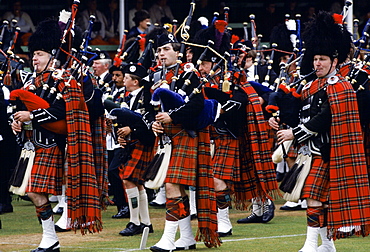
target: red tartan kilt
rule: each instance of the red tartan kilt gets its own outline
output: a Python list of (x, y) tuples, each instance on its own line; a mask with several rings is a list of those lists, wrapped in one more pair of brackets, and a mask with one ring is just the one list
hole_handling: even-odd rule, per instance
[(62, 195), (63, 170), (63, 155), (58, 146), (53, 147), (49, 148), (42, 148), (36, 146), (36, 150), (34, 162), (31, 173), (31, 176), (26, 192), (47, 193), (57, 195)]
[(268, 141), (269, 147), (271, 150), (273, 154), (273, 151), (275, 147), (276, 139), (277, 139), (276, 136), (276, 130), (272, 129), (269, 125), (267, 120), (266, 123), (266, 129), (268, 136)]
[(166, 183), (180, 184), (183, 185), (196, 186), (197, 153), (198, 137), (191, 138), (186, 131), (181, 128), (181, 126), (176, 126), (172, 124), (165, 124), (164, 126), (166, 134), (171, 138), (172, 144), (172, 152), (165, 182)]
[(151, 146), (146, 146), (138, 142), (138, 143), (135, 144), (135, 148), (133, 150), (131, 154), (131, 158), (126, 164), (121, 166), (120, 169), (121, 170), (120, 174), (122, 179), (127, 180), (128, 180), (135, 183), (144, 184), (144, 182), (143, 178), (142, 178), (146, 168), (152, 159), (153, 157), (153, 147)]
[(311, 165), (311, 169), (308, 175), (302, 190), (302, 198), (311, 198), (320, 202), (324, 202), (328, 201), (329, 191), (329, 163), (324, 163), (321, 156), (314, 155)]
[(239, 152), (239, 141), (231, 136), (229, 135), (218, 135), (218, 137), (214, 139), (215, 147), (215, 152), (213, 157), (211, 165), (213, 169), (215, 177), (222, 180), (233, 181), (240, 181), (240, 176), (239, 169), (240, 165)]

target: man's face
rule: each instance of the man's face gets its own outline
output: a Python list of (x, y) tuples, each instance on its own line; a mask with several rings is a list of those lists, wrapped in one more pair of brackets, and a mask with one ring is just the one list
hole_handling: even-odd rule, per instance
[(93, 63), (92, 67), (93, 69), (93, 73), (95, 76), (99, 76), (104, 73), (104, 72), (108, 70), (108, 64), (105, 64), (101, 61), (103, 60), (94, 60)]
[(199, 71), (202, 77), (206, 77), (210, 72), (212, 68), (213, 64), (212, 62), (208, 61), (202, 61), (202, 62), (199, 66)]
[[(34, 68), (35, 68), (36, 73), (39, 73), (45, 70), (49, 67), (51, 63), (51, 60), (50, 63), (49, 60), (51, 55), (49, 53), (39, 50), (33, 53), (32, 63)], [(48, 62), (49, 62), (49, 65), (49, 66), (47, 66)]]
[(178, 52), (175, 51), (170, 43), (169, 43), (157, 48), (158, 58), (161, 63), (161, 65), (163, 61), (166, 67), (167, 67), (175, 64), (177, 60), (178, 56)]
[(113, 71), (112, 74), (112, 79), (115, 83), (117, 87), (123, 87), (124, 85), (124, 81), (123, 83), (124, 76), (122, 72), (120, 71)]
[(127, 73), (125, 73), (124, 80), (124, 86), (125, 86), (127, 91), (130, 92), (131, 92), (139, 88), (139, 84), (137, 80), (132, 79), (131, 75)]
[[(252, 67), (253, 62), (252, 57), (249, 56), (245, 53), (243, 52), (239, 54), (238, 62), (237, 64), (244, 69), (248, 69), (251, 65)], [(243, 61), (244, 59), (245, 63), (243, 65)]]
[(324, 77), (334, 71), (337, 64), (337, 60), (336, 58), (332, 61), (329, 56), (323, 55), (315, 55), (314, 58), (314, 69), (317, 70), (316, 73), (317, 77), (321, 78)]

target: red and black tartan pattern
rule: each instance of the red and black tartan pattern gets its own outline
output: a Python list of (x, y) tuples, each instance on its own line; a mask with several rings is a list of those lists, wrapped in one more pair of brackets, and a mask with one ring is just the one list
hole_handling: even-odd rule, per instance
[(185, 218), (190, 215), (190, 204), (188, 196), (187, 195), (183, 197), (171, 198), (167, 198), (166, 201), (166, 220), (171, 221), (177, 221)]
[[(102, 230), (101, 213), (101, 196), (95, 172), (91, 130), (88, 111), (82, 91), (76, 80), (66, 73), (62, 76), (63, 80), (58, 86), (58, 90), (62, 95), (66, 105), (67, 138), (66, 161), (68, 165), (67, 172), (67, 183), (66, 194), (68, 201), (68, 216), (73, 229), (80, 228), (82, 234), (89, 232), (98, 232)], [(46, 82), (51, 72), (46, 72), (35, 79), (35, 86), (39, 87)], [(53, 162), (43, 163), (47, 167)], [(61, 164), (63, 167), (63, 160)]]
[(63, 155), (58, 146), (53, 147), (49, 148), (43, 148), (36, 146), (34, 162), (31, 172), (31, 177), (27, 187), (26, 192), (45, 193), (57, 195), (62, 195), (63, 169)]
[(48, 202), (40, 206), (35, 206), (35, 208), (37, 216), (38, 217), (43, 220), (46, 220), (50, 218), (53, 214), (52, 208), (50, 203), (48, 200)]
[(269, 143), (269, 138), (266, 127), (266, 124), (258, 96), (253, 88), (249, 83), (244, 83), (242, 88), (248, 96), (249, 102), (246, 108), (246, 123), (243, 130), (243, 136), (239, 137), (240, 159), (240, 174), (241, 180), (234, 183), (235, 200), (237, 209), (246, 209), (250, 203), (249, 199), (256, 198), (260, 198), (264, 199), (272, 194), (278, 194), (278, 185), (276, 179), (275, 169), (271, 160), (271, 147)]
[(121, 177), (122, 179), (131, 181), (132, 182), (140, 184), (144, 184), (143, 176), (145, 172), (145, 170), (153, 158), (153, 147), (151, 146), (146, 146), (138, 142), (134, 144), (134, 148), (131, 153), (131, 158), (126, 164), (122, 164), (120, 168), (121, 171), (122, 169)]
[[(215, 146), (215, 150), (214, 155), (212, 158), (211, 167), (212, 165), (215, 178), (232, 182), (235, 181), (240, 181), (240, 176), (239, 169), (240, 165), (239, 154), (239, 140), (234, 138), (227, 134), (219, 135), (221, 134), (215, 134), (216, 136), (214, 139)], [(211, 127), (213, 133), (215, 128)]]
[(325, 210), (323, 206), (317, 207), (312, 207), (308, 206), (306, 211), (307, 219), (307, 225), (311, 227), (319, 227), (321, 228), (326, 226), (327, 225), (326, 220), (327, 211)]
[(104, 207), (104, 201), (108, 196), (108, 156), (106, 146), (106, 136), (105, 123), (104, 116), (101, 116), (92, 123), (91, 126), (92, 141), (94, 154), (94, 160), (96, 177), (98, 185), (99, 191), (99, 195), (102, 195), (101, 202), (102, 206)]
[(327, 84), (326, 79), (322, 79), (314, 81), (309, 89), (303, 90), (302, 99), (306, 98), (326, 86), (327, 86), (327, 92), (332, 114), (332, 123), (330, 133), (331, 144), (329, 170), (328, 230), (333, 239), (340, 238), (336, 236), (338, 228), (345, 226), (357, 226), (356, 234), (366, 236), (370, 233), (370, 189), (362, 136), (355, 93), (350, 83), (339, 75), (335, 75), (340, 79), (336, 84)]
[(171, 138), (172, 144), (172, 153), (166, 177), (165, 183), (172, 183), (185, 185), (196, 186), (197, 190), (197, 206), (198, 228), (196, 236), (196, 241), (203, 241), (207, 247), (217, 247), (222, 244), (218, 236), (217, 229), (217, 212), (216, 197), (214, 189), (213, 172), (210, 164), (211, 160), (210, 153), (210, 136), (208, 128), (197, 131), (197, 137), (191, 138), (186, 131), (179, 126), (171, 124), (164, 124), (165, 134)]
[(324, 163), (321, 157), (317, 155), (313, 155), (310, 171), (307, 177), (304, 185), (302, 189), (301, 198), (309, 198), (320, 201), (320, 202), (324, 202), (328, 201), (329, 193), (329, 163)]
[(166, 135), (169, 136), (172, 142), (172, 152), (165, 181), (165, 183), (170, 183), (193, 186), (196, 186), (196, 174), (198, 154), (198, 137), (191, 138), (186, 131), (181, 128), (181, 126), (177, 126), (172, 124), (165, 124), (164, 126)]

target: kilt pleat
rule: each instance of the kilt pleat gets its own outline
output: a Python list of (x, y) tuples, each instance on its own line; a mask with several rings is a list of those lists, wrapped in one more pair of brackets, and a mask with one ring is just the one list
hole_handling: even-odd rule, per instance
[(196, 177), (198, 144), (198, 136), (194, 137), (196, 138), (189, 137), (188, 133), (179, 126), (176, 126), (172, 124), (164, 124), (165, 132), (170, 138), (172, 142), (172, 152), (166, 178), (164, 183), (170, 183), (193, 186), (196, 186)]
[(310, 171), (306, 179), (304, 186), (302, 190), (302, 198), (311, 198), (318, 201), (323, 202), (327, 202), (329, 195), (329, 163), (324, 163), (321, 157), (322, 156), (314, 155), (313, 158)]
[(122, 172), (121, 178), (125, 180), (129, 180), (129, 181), (141, 184), (144, 184), (144, 182), (143, 178), (142, 178), (146, 168), (152, 159), (153, 157), (153, 147), (151, 146), (146, 146), (138, 142), (137, 142), (132, 152), (131, 153), (131, 159), (127, 161), (127, 163), (122, 165), (120, 168)]
[(214, 139), (215, 147), (215, 153), (212, 159), (211, 166), (213, 167), (214, 175), (216, 178), (229, 181), (240, 181), (240, 175), (237, 171), (240, 166), (239, 151), (239, 141), (231, 136), (226, 134), (224, 135), (219, 135)]
[(31, 173), (31, 177), (26, 192), (47, 193), (57, 195), (62, 195), (63, 170), (63, 155), (58, 146), (53, 147), (49, 148), (42, 148), (36, 146), (35, 157), (34, 162)]

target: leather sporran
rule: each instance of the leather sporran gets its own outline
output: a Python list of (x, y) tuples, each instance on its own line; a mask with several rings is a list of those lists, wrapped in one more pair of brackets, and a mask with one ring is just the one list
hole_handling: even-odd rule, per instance
[(301, 193), (303, 186), (311, 168), (312, 156), (307, 146), (304, 146), (299, 149), (297, 158), (296, 162), (293, 166), (285, 176), (279, 187), (285, 193), (283, 197), (285, 200), (290, 201), (296, 202), (300, 199)]
[(26, 188), (28, 185), (29, 180), (31, 176), (31, 171), (33, 166), (35, 154), (35, 148), (33, 144), (29, 141), (24, 144), (24, 145), (23, 149), (22, 149), (20, 157), (10, 180), (10, 186), (11, 184), (9, 191), (21, 196), (25, 195)]

